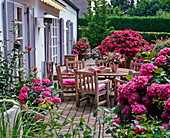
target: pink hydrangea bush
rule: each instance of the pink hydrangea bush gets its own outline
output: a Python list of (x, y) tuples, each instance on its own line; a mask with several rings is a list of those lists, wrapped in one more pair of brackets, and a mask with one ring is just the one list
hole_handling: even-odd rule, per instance
[[(123, 105), (123, 109), (122, 109), (121, 113), (125, 114), (126, 118), (131, 120), (132, 118), (133, 120), (133, 115), (138, 115), (147, 114), (148, 119), (151, 119), (150, 116), (161, 119), (166, 127), (170, 120), (170, 82), (170, 72), (168, 71), (170, 68), (169, 69), (170, 62), (166, 62), (159, 65), (157, 63), (157, 59), (162, 56), (167, 57), (170, 55), (168, 48), (164, 48), (158, 53), (158, 57), (154, 62), (154, 64), (148, 63), (143, 64), (139, 72), (141, 73), (140, 76), (134, 76), (132, 80), (126, 84), (125, 84), (118, 86), (118, 96), (117, 100), (119, 104)], [(161, 69), (160, 67), (161, 65), (163, 71), (160, 72), (160, 73), (156, 71)], [(164, 71), (164, 72), (163, 76), (161, 73)]]
[(87, 42), (86, 44), (84, 40), (83, 40), (81, 41), (80, 41), (74, 44), (73, 45), (72, 53), (74, 54), (78, 54), (79, 56), (80, 57), (85, 58), (85, 59), (89, 57), (89, 52), (90, 46)]
[[(48, 88), (48, 85), (52, 84), (50, 83), (52, 82), (48, 79), (42, 79), (42, 82), (40, 79), (36, 78), (32, 80), (32, 85), (28, 86), (30, 87), (26, 86), (22, 87), (21, 90), (19, 97), (19, 102), (21, 105), (21, 109), (32, 107), (36, 107), (40, 108), (40, 107), (46, 111), (53, 109), (54, 105), (55, 106), (57, 107), (60, 102), (61, 104), (61, 102), (60, 98)], [(37, 114), (35, 120), (37, 121), (41, 119), (42, 118), (41, 115)]]
[(143, 51), (151, 50), (152, 49), (148, 42), (142, 38), (142, 36), (138, 33), (134, 31), (126, 29), (127, 30), (121, 31), (119, 31), (115, 32), (109, 36), (104, 40), (102, 41), (100, 46), (98, 47), (98, 51), (99, 49), (101, 55), (103, 55), (108, 52), (112, 52), (121, 53), (126, 58), (131, 57), (136, 55), (134, 54), (141, 52), (143, 48)]

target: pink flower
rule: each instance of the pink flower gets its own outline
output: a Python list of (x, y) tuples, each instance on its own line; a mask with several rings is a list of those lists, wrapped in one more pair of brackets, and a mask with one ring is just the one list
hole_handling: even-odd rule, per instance
[(32, 88), (36, 91), (43, 91), (43, 88), (40, 86), (35, 86)]
[(33, 47), (29, 46), (26, 48), (30, 51), (33, 49), (31, 48)]
[(25, 99), (23, 98), (28, 98), (28, 97), (27, 93), (20, 93), (19, 98), (19, 99), (23, 101)]
[(23, 108), (28, 108), (28, 105), (24, 104), (22, 104), (21, 110), (25, 109)]
[(35, 120), (36, 121), (40, 120), (41, 118), (42, 120), (42, 116), (38, 114), (37, 113)]
[(149, 97), (153, 97), (157, 95), (157, 91), (158, 91), (160, 85), (155, 83), (154, 82), (151, 86), (147, 87), (147, 94)]
[(165, 106), (164, 107), (168, 110), (170, 111), (170, 98), (168, 98), (168, 100), (164, 102)]
[(21, 88), (21, 92), (24, 93), (25, 93), (30, 90), (28, 86), (25, 86)]
[(52, 94), (48, 91), (46, 91), (42, 93), (44, 94), (42, 95), (46, 96), (50, 96)]
[(34, 67), (33, 71), (37, 71), (38, 68), (36, 67)]
[(36, 84), (40, 84), (41, 80), (37, 78), (35, 78), (35, 80), (34, 78), (32, 82)]
[(24, 103), (24, 101), (25, 100), (21, 99), (19, 101), (20, 104)]
[(50, 97), (46, 97), (45, 99), (50, 102), (53, 102), (53, 99)]
[(164, 55), (162, 56), (170, 55), (170, 48), (165, 48), (161, 50), (160, 51), (158, 54), (158, 56)]
[(129, 98), (128, 97), (128, 102), (131, 104), (133, 104), (138, 101), (139, 101), (140, 97), (138, 93), (136, 91), (134, 94), (133, 92)]
[(143, 101), (145, 106), (150, 107), (154, 104), (154, 98), (152, 97), (148, 97), (148, 95), (146, 95), (142, 97), (142, 101)]
[(132, 109), (132, 113), (139, 114), (146, 114), (147, 112), (147, 110), (145, 106), (141, 104), (137, 103), (133, 104), (135, 105), (131, 105)]
[(164, 123), (162, 125), (164, 128), (165, 129), (168, 131), (170, 126), (170, 124), (166, 123), (168, 124)]
[(61, 99), (56, 96), (53, 97), (55, 103), (58, 104), (56, 103), (61, 103)]
[(130, 112), (130, 106), (127, 105), (122, 109), (121, 114), (123, 114), (123, 112), (126, 116), (127, 118), (128, 116), (128, 115)]
[(170, 117), (170, 111), (166, 110), (165, 111), (161, 116), (163, 121), (169, 123)]
[(120, 117), (117, 118), (112, 121), (116, 123), (116, 124), (120, 124), (121, 122)]
[(161, 55), (162, 56), (157, 57), (155, 61), (155, 65), (158, 67), (162, 65), (167, 62), (167, 58), (165, 56)]
[(132, 80), (130, 81), (134, 82), (134, 84), (135, 88), (140, 90), (144, 89), (144, 88), (147, 84), (148, 80), (146, 76), (134, 76)]
[(143, 75), (150, 74), (154, 73), (156, 68), (155, 67), (154, 65), (149, 63), (146, 63), (142, 65), (140, 70), (139, 70), (142, 76)]
[(51, 83), (52, 82), (48, 79), (42, 79), (42, 82), (45, 84), (50, 85)]
[(39, 98), (38, 101), (39, 103), (43, 103), (45, 100), (43, 98)]

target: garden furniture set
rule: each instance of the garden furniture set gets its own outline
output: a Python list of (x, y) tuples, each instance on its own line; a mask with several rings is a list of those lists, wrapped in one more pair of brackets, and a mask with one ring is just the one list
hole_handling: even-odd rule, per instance
[[(88, 103), (90, 103), (90, 95), (94, 95), (95, 99), (95, 103), (96, 107), (101, 106), (99, 105), (106, 104), (108, 107), (109, 102), (110, 90), (114, 90), (114, 105), (116, 105), (117, 91), (117, 86), (123, 83), (127, 83), (127, 80), (124, 80), (118, 79), (123, 77), (124, 76), (130, 75), (134, 76), (135, 75), (139, 75), (140, 73), (130, 69), (122, 68), (118, 68), (117, 72), (112, 72), (110, 67), (103, 67), (106, 69), (102, 70), (96, 70), (90, 71), (90, 67), (86, 68), (85, 67), (85, 62), (84, 60), (74, 61), (70, 61), (66, 58), (66, 70), (62, 72), (61, 73), (61, 68), (56, 63), (56, 68), (58, 84), (58, 88), (62, 90), (61, 95), (61, 100), (64, 101), (64, 98), (70, 96), (75, 96), (76, 98), (76, 106), (79, 106), (81, 101), (88, 100)], [(104, 99), (104, 100), (100, 102), (99, 99), (103, 99), (103, 98), (98, 98), (103, 95), (104, 95)], [(131, 67), (136, 66), (138, 66), (136, 64), (132, 63), (131, 62)], [(67, 94), (71, 92), (71, 95)]]

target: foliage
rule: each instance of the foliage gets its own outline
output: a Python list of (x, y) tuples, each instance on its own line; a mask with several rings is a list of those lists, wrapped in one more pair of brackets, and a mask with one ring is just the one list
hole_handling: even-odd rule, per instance
[(124, 14), (121, 10), (121, 7), (120, 9), (117, 5), (115, 8), (112, 8), (112, 7), (108, 9), (109, 14), (108, 12), (109, 16), (124, 16)]
[(149, 44), (146, 40), (142, 39), (142, 36), (141, 36), (136, 32), (129, 29), (128, 31), (127, 29), (123, 31), (119, 31), (115, 32), (109, 36), (104, 40), (101, 42), (101, 46), (98, 47), (99, 50), (101, 55), (105, 55), (108, 52), (112, 52), (121, 53), (126, 59), (131, 56), (135, 56), (135, 54), (140, 52), (143, 49), (150, 49), (150, 45)]
[(170, 48), (170, 38), (165, 38), (164, 40), (160, 39), (162, 40), (157, 40), (157, 42), (153, 50), (154, 51), (158, 52), (162, 49), (166, 47), (169, 48)]
[(160, 32), (138, 32), (143, 38), (144, 39), (148, 41), (150, 45), (151, 44), (155, 44), (158, 39), (164, 39), (168, 37), (170, 37), (170, 33)]
[[(87, 14), (85, 14), (85, 19), (86, 19), (88, 24), (87, 31), (87, 37), (89, 41), (89, 43), (91, 47), (91, 49), (99, 45), (104, 38), (108, 35), (108, 31), (107, 28), (108, 23), (107, 19), (108, 15), (107, 11), (108, 7), (106, 0), (86, 0), (88, 1)], [(93, 8), (92, 6), (92, 1), (94, 4)]]
[(88, 52), (89, 54), (90, 45), (83, 40), (78, 42), (74, 44), (73, 43), (72, 53), (74, 54), (78, 54), (80, 58), (81, 57), (85, 59), (87, 59), (89, 56)]
[[(149, 121), (146, 115), (138, 115), (132, 116), (137, 119), (131, 120), (131, 123), (127, 122), (130, 120), (126, 119), (125, 118), (125, 114), (123, 114), (121, 113), (123, 106), (118, 104), (117, 106), (109, 110), (104, 107), (100, 107), (94, 111), (96, 117), (98, 118), (96, 123), (99, 125), (103, 125), (106, 126), (106, 134), (111, 134), (111, 136), (115, 138), (120, 137), (124, 138), (143, 137), (154, 137), (161, 138), (170, 136), (169, 132), (162, 126), (162, 123), (163, 122), (153, 118), (150, 120)], [(117, 118), (117, 116), (115, 116), (115, 113), (120, 115), (120, 118)], [(98, 113), (101, 112), (100, 115), (97, 116)], [(102, 113), (104, 114), (101, 114)]]
[(156, 12), (156, 16), (167, 18), (170, 18), (170, 11), (168, 12), (164, 11), (161, 9), (162, 10), (159, 10)]
[(95, 59), (97, 58), (99, 60), (103, 59), (102, 58), (100, 54), (100, 50), (99, 52), (98, 47), (94, 47), (96, 48), (92, 49), (92, 51), (90, 55), (90, 58)]
[[(169, 28), (170, 23), (169, 18), (157, 17), (119, 17), (111, 16), (107, 18), (109, 23), (108, 25), (108, 29), (109, 28), (113, 26), (114, 26), (115, 30), (119, 30), (130, 29), (137, 31), (148, 32), (170, 32), (170, 26)], [(85, 26), (87, 26), (87, 20), (85, 18), (81, 17), (80, 19), (79, 17), (79, 23), (80, 27)]]
[(163, 0), (140, 0), (136, 7), (134, 8), (129, 9), (127, 12), (128, 15), (133, 16), (156, 16), (156, 12), (160, 10), (161, 8), (164, 11), (169, 12), (170, 6), (167, 2), (167, 4), (163, 4)]
[(122, 109), (121, 113), (125, 115), (126, 120), (130, 121), (135, 119), (133, 115), (138, 115), (147, 114), (147, 119), (150, 120), (158, 120), (158, 121), (162, 120), (162, 123), (166, 126), (168, 125), (170, 118), (169, 119), (170, 113), (170, 109), (168, 104), (170, 101), (169, 97), (170, 83), (170, 70), (169, 72), (170, 64), (170, 48), (164, 48), (159, 52), (157, 56), (154, 57), (151, 61), (151, 63), (146, 63), (142, 65), (140, 71), (141, 75), (133, 77), (131, 81), (126, 84), (122, 85), (119, 86), (118, 91), (119, 94), (117, 99), (119, 104), (121, 104), (123, 108)]
[(111, 0), (111, 4), (113, 7), (117, 7), (117, 6), (124, 12), (126, 12), (127, 9), (135, 7), (134, 6), (134, 0), (128, 1), (130, 0)]
[(123, 60), (123, 58), (121, 54), (119, 53), (112, 52), (108, 52), (108, 53), (105, 54), (107, 55), (104, 55), (103, 59), (106, 60), (107, 63), (116, 64), (118, 64), (122, 62)]

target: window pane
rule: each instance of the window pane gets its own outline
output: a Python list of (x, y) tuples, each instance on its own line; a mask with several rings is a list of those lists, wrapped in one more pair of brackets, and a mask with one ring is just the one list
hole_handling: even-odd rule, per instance
[(17, 8), (17, 20), (21, 20), (22, 22), (22, 9), (18, 7)]

